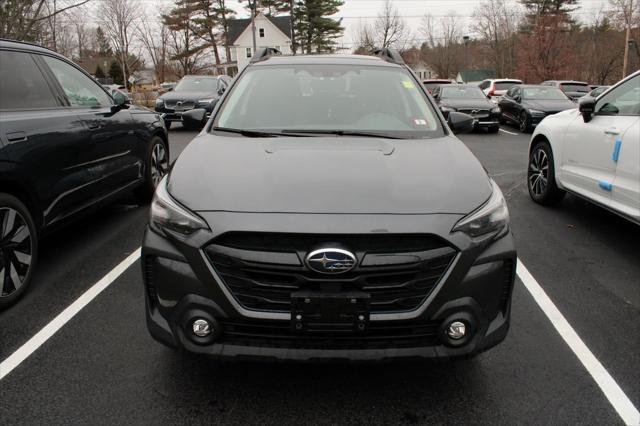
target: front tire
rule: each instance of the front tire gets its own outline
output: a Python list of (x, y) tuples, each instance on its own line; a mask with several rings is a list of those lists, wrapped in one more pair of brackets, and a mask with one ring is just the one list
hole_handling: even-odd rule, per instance
[(36, 228), (30, 213), (24, 204), (16, 198), (8, 194), (0, 193), (0, 312), (16, 302), (27, 289), (32, 279), (32, 274), (37, 262), (38, 241)]
[(531, 120), (527, 113), (523, 111), (520, 115), (519, 126), (519, 130), (523, 133), (530, 133), (531, 131)]
[(499, 130), (499, 126), (491, 126), (489, 127), (488, 128), (488, 132), (491, 133), (497, 133)]
[(149, 143), (145, 157), (145, 180), (141, 187), (137, 188), (135, 192), (136, 197), (143, 203), (149, 202), (152, 198), (158, 184), (169, 171), (169, 153), (167, 143), (160, 136), (154, 136)]
[(530, 152), (527, 176), (527, 186), (531, 199), (537, 203), (544, 205), (553, 205), (561, 201), (565, 194), (565, 192), (557, 187), (555, 179), (555, 170), (552, 149), (548, 142), (544, 141), (537, 143)]

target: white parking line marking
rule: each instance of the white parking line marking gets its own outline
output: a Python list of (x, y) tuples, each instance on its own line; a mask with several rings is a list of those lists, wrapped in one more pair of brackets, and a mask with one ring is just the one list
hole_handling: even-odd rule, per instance
[(518, 135), (520, 134), (516, 133), (504, 130), (505, 129), (500, 128), (499, 130), (502, 132), (512, 135)]
[(10, 372), (18, 366), (58, 331), (79, 312), (112, 283), (134, 263), (140, 258), (141, 252), (140, 247), (131, 254), (86, 291), (76, 300), (12, 354), (0, 363), (0, 380), (7, 376)]
[(596, 357), (592, 353), (535, 279), (518, 258), (517, 267), (517, 274), (538, 305), (570, 348), (578, 358), (622, 419), (628, 425), (640, 425), (640, 413), (620, 387)]

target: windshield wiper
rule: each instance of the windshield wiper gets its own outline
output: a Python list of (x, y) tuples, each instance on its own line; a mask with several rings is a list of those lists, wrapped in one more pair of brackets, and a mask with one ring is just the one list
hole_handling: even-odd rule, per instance
[[(277, 137), (286, 136), (279, 132), (267, 132), (251, 130), (240, 129), (221, 127), (213, 127), (213, 131), (219, 131), (240, 134), (247, 137), (252, 137), (256, 138), (263, 137)], [(288, 136), (296, 136), (294, 135), (285, 135)]]
[(282, 133), (287, 135), (296, 133), (303, 134), (322, 134), (342, 136), (350, 136), (373, 137), (391, 139), (404, 139), (401, 137), (395, 136), (385, 133), (381, 133), (361, 131), (337, 130), (306, 130), (282, 130)]

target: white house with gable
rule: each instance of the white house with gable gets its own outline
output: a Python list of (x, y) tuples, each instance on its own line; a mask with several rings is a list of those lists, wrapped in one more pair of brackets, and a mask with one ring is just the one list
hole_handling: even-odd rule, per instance
[[(255, 25), (256, 45), (258, 49), (266, 47), (271, 47), (279, 50), (284, 54), (291, 54), (291, 20), (289, 16), (278, 16), (274, 17), (258, 14), (255, 18)], [(228, 38), (229, 40), (231, 57), (227, 66), (236, 65), (239, 73), (249, 62), (254, 53), (253, 48), (252, 26), (250, 19), (235, 19), (230, 22)]]

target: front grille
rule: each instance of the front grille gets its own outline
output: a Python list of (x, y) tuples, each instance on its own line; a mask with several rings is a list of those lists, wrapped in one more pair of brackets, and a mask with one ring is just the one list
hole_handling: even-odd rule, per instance
[[(456, 251), (438, 237), (430, 235), (319, 235), (296, 234), (233, 233), (221, 236), (205, 249), (213, 267), (235, 299), (245, 308), (258, 311), (291, 312), (291, 293), (300, 290), (310, 290), (316, 292), (339, 292), (362, 291), (369, 295), (371, 313), (385, 313), (409, 311), (417, 308), (426, 298), (444, 274), (455, 257)], [(342, 247), (353, 252), (359, 261), (353, 270), (343, 274), (332, 276), (317, 273), (307, 268), (302, 261), (311, 250), (326, 247)]]
[[(178, 110), (185, 110), (192, 109), (195, 107), (195, 103), (191, 101), (167, 101), (165, 103), (165, 108), (169, 109)], [(177, 104), (181, 102), (180, 105)]]
[(410, 324), (393, 322), (378, 322), (370, 323), (366, 332), (362, 333), (348, 331), (326, 330), (328, 331), (300, 334), (292, 331), (290, 322), (278, 321), (243, 322), (225, 319), (220, 321), (223, 331), (220, 342), (228, 344), (299, 349), (377, 349), (407, 347), (418, 347), (431, 346), (437, 343), (438, 322), (431, 322)]
[(467, 114), (472, 116), (475, 118), (483, 118), (488, 117), (490, 113), (489, 110), (479, 109), (458, 109), (459, 112)]

